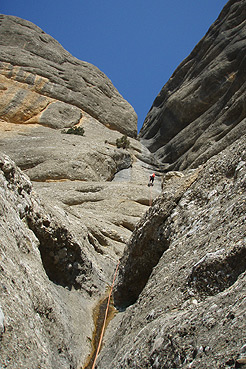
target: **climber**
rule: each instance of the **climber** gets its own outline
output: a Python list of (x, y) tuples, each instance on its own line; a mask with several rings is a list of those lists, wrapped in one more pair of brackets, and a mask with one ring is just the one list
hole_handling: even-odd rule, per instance
[(148, 186), (151, 187), (149, 186), (153, 186), (153, 184), (155, 177), (155, 173), (153, 173), (150, 177)]

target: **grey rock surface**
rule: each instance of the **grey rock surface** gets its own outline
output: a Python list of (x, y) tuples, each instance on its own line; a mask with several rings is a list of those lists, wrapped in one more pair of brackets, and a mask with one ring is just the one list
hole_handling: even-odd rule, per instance
[(41, 125), (47, 126), (53, 128), (59, 128), (57, 129), (72, 127), (79, 123), (82, 116), (81, 110), (75, 106), (73, 106), (63, 102), (56, 102), (52, 103), (41, 113), (39, 121)]
[[(4, 122), (0, 122), (0, 129), (1, 133), (0, 144), (1, 150), (10, 156), (22, 170), (32, 180), (34, 189), (39, 193), (47, 204), (57, 201), (57, 205), (72, 216), (71, 223), (80, 219), (84, 226), (91, 230), (91, 241), (94, 246), (101, 254), (106, 253), (112, 254), (114, 260), (121, 254), (125, 244), (135, 225), (150, 205), (150, 191), (147, 185), (153, 166), (138, 159), (142, 152), (148, 152), (137, 140), (130, 138), (130, 146), (128, 150), (116, 148), (116, 140), (121, 134), (106, 127), (93, 118), (85, 114), (82, 119), (85, 132), (84, 136), (65, 134), (60, 130), (33, 124), (26, 126)], [(161, 183), (159, 175), (151, 193), (153, 199), (161, 192)], [(125, 170), (129, 174), (124, 177)]]
[[(1, 16), (0, 32), (1, 36), (0, 113), (0, 150), (4, 153), (1, 159), (2, 179), (1, 183), (2, 199), (1, 237), (3, 244), (0, 261), (5, 274), (2, 279), (3, 293), (0, 301), (5, 319), (5, 330), (1, 337), (1, 366), (11, 368), (81, 368), (90, 352), (94, 326), (93, 312), (98, 301), (105, 294), (117, 261), (121, 255), (135, 225), (148, 208), (152, 199), (158, 196), (161, 190), (161, 182), (159, 176), (151, 193), (147, 185), (149, 177), (154, 168), (151, 154), (135, 139), (137, 119), (134, 110), (121, 96), (104, 74), (95, 67), (72, 57), (53, 39), (33, 24), (15, 17)], [(131, 144), (128, 150), (117, 148), (116, 140), (126, 133)], [(84, 136), (64, 133), (68, 127), (83, 128)], [(128, 175), (120, 174), (126, 170)]]
[[(59, 121), (51, 125), (60, 126), (60, 120), (65, 126), (68, 110), (72, 110), (78, 120), (79, 111), (85, 111), (105, 125), (129, 136), (135, 137), (137, 133), (137, 116), (130, 104), (124, 100), (108, 78), (95, 66), (77, 59), (70, 54), (55, 40), (31, 22), (12, 16), (0, 15), (0, 88), (1, 94), (0, 115), (6, 121), (28, 123), (31, 119), (46, 125), (48, 121)], [(71, 106), (65, 109), (63, 104), (62, 112), (52, 104), (58, 101)], [(51, 103), (53, 108), (48, 108)]]
[(182, 170), (188, 168), (195, 168), (225, 148), (246, 132), (246, 77), (245, 73), (246, 65), (246, 4), (245, 0), (229, 0), (219, 17), (211, 26), (207, 33), (190, 54), (179, 66), (157, 96), (145, 120), (139, 135), (142, 141), (156, 157), (164, 163), (169, 163), (169, 170)]
[[(0, 367), (5, 368), (69, 368), (77, 368), (79, 358), (83, 357), (83, 347), (90, 346), (86, 341), (86, 335), (90, 335), (93, 328), (93, 323), (90, 313), (90, 302), (84, 297), (88, 294), (86, 291), (78, 293), (71, 285), (81, 284), (81, 279), (85, 270), (91, 273), (91, 260), (84, 256), (86, 241), (78, 242), (72, 232), (66, 232), (66, 218), (63, 213), (62, 220), (57, 211), (57, 217), (47, 211), (33, 192), (30, 180), (25, 176), (7, 156), (1, 154), (0, 163), (0, 224), (1, 245), (0, 252), (0, 261), (1, 279), (0, 283), (1, 295), (1, 329), (4, 315), (4, 329), (1, 330), (0, 354)], [(55, 265), (56, 283), (52, 283), (48, 277), (49, 271), (48, 259), (52, 258), (51, 254), (56, 247), (58, 259)], [(69, 258), (74, 258), (81, 264), (81, 269), (70, 274), (66, 267)], [(59, 249), (65, 246), (69, 255), (60, 255)], [(49, 243), (49, 249), (47, 255), (43, 252)], [(86, 328), (83, 319), (87, 320)], [(82, 284), (89, 286), (90, 282)], [(69, 288), (64, 288), (66, 284)]]
[[(20, 171), (10, 159), (2, 158), (2, 170), (7, 166), (10, 175), (3, 174), (2, 184), (3, 189), (2, 203), (5, 209), (10, 208), (12, 217), (8, 217), (8, 213), (3, 211), (1, 230), (5, 233), (1, 235), (9, 263), (6, 267), (10, 274), (16, 275), (16, 271), (11, 269), (11, 265), (28, 264), (27, 276), (22, 269), (17, 272), (21, 283), (23, 279), (28, 278), (28, 288), (35, 291), (36, 295), (23, 296), (23, 304), (15, 307), (9, 300), (9, 295), (3, 295), (0, 302), (4, 308), (3, 313), (12, 320), (18, 312), (19, 319), (25, 315), (25, 304), (29, 305), (30, 326), (38, 308), (46, 318), (46, 311), (60, 311), (58, 318), (55, 313), (51, 325), (39, 326), (30, 335), (30, 345), (23, 336), (24, 324), (10, 336), (8, 328), (3, 336), (3, 344), (1, 348), (2, 365), (6, 365), (10, 368), (37, 368), (55, 368), (58, 362), (60, 368), (67, 368), (69, 362), (74, 368), (84, 363), (91, 350), (91, 339), (94, 330), (93, 311), (98, 300), (104, 295), (111, 280), (116, 262), (121, 255), (134, 227), (148, 208), (150, 203), (150, 190), (147, 186), (149, 175), (154, 168), (149, 164), (141, 162), (136, 156), (142, 152), (142, 145), (134, 139), (130, 139), (130, 148), (126, 150), (116, 148), (116, 139), (120, 136), (119, 132), (113, 131), (89, 116), (84, 116), (85, 136), (67, 135), (56, 129), (37, 125), (24, 126), (20, 124), (1, 122), (1, 149), (15, 160), (25, 173), (20, 175)], [(29, 256), (30, 241), (26, 234), (35, 240), (36, 259), (22, 263), (22, 247)], [(158, 196), (161, 190), (161, 182), (159, 176), (151, 192), (152, 199)], [(53, 354), (54, 344), (60, 347), (60, 339), (65, 334), (67, 338), (62, 350)], [(10, 241), (9, 228), (11, 233), (20, 228), (21, 223), (21, 230), (15, 234), (17, 246)], [(11, 289), (11, 294), (18, 296), (18, 291), (22, 291), (18, 284)], [(43, 352), (41, 344), (49, 351), (47, 360), (42, 361)], [(54, 336), (47, 339), (45, 329), (54, 331)], [(4, 286), (9, 286), (9, 273), (3, 280)], [(34, 279), (38, 273), (38, 283), (43, 287), (41, 292)], [(26, 350), (30, 351), (30, 361), (23, 359), (26, 354)], [(39, 337), (40, 345), (35, 349), (36, 336)], [(20, 341), (24, 342), (22, 349), (17, 350)], [(37, 293), (36, 308), (32, 305)], [(6, 346), (10, 338), (14, 345)], [(121, 175), (125, 170), (129, 171), (127, 176)], [(9, 197), (13, 198), (11, 202), (5, 202)], [(32, 179), (32, 183), (27, 179), (26, 174)], [(27, 187), (28, 194), (22, 189)], [(17, 357), (16, 364), (12, 361)], [(47, 301), (45, 290), (49, 297)], [(5, 306), (9, 307), (6, 312)]]
[[(111, 280), (116, 261), (122, 255), (124, 247), (135, 225), (148, 206), (148, 191), (143, 171), (137, 162), (134, 174), (124, 182), (93, 182), (71, 181), (31, 182), (9, 157), (1, 153), (0, 162), (0, 235), (1, 239), (0, 260), (1, 279), (0, 284), (1, 293), (0, 302), (2, 308), (0, 316), (0, 366), (10, 368), (75, 368), (83, 366), (91, 349), (91, 339), (94, 329), (93, 310), (99, 299), (104, 295)], [(157, 195), (160, 189), (152, 192)], [(142, 187), (146, 188), (145, 194)]]
[[(10, 174), (3, 178), (0, 188), (4, 187), (1, 202), (3, 208), (1, 220), (1, 239), (3, 243), (3, 266), (8, 274), (1, 279), (9, 294), (2, 294), (0, 300), (6, 320), (6, 332), (2, 335), (1, 356), (1, 364), (11, 368), (56, 368), (59, 362), (59, 368), (80, 367), (84, 364), (90, 352), (94, 327), (93, 312), (98, 300), (104, 295), (111, 280), (116, 262), (121, 255), (134, 227), (148, 208), (150, 203), (150, 190), (147, 186), (149, 175), (153, 169), (151, 165), (140, 161), (137, 157), (142, 152), (142, 145), (134, 139), (130, 139), (130, 148), (126, 150), (116, 148), (116, 139), (120, 136), (119, 132), (113, 131), (85, 114), (83, 125), (86, 135), (80, 136), (63, 134), (60, 130), (38, 125), (25, 125), (1, 122), (1, 149), (17, 162), (22, 169), (23, 175), (10, 159), (4, 157), (2, 170), (7, 167)], [(161, 193), (161, 182), (159, 176), (151, 192), (153, 199)], [(33, 325), (32, 320), (41, 315), (43, 324)], [(18, 330), (9, 325), (9, 320), (18, 321)], [(19, 305), (9, 300), (12, 295), (21, 300)], [(30, 247), (35, 249), (35, 257), (31, 258)], [(29, 256), (27, 262), (22, 253), (22, 248)], [(24, 287), (28, 292), (24, 293), (22, 288), (23, 280), (27, 280)], [(14, 265), (22, 265), (26, 266), (16, 271)], [(24, 329), (26, 324), (30, 324), (32, 332)], [(10, 276), (15, 275), (13, 287)], [(15, 232), (15, 244), (11, 239)], [(128, 171), (127, 177), (120, 172)], [(11, 218), (8, 213), (7, 209), (11, 209)], [(33, 181), (26, 178), (27, 173)], [(28, 194), (21, 188), (27, 188)], [(29, 336), (28, 343), (25, 331)], [(14, 184), (11, 182), (14, 175)], [(12, 344), (8, 345), (10, 339)]]
[(246, 141), (244, 136), (198, 169), (164, 177), (163, 192), (139, 223), (132, 236), (121, 260), (119, 275), (114, 294), (115, 302), (121, 311), (111, 323), (107, 332), (104, 346), (97, 364), (99, 368), (236, 368), (243, 364), (245, 355), (242, 353), (245, 342), (246, 314), (245, 294), (246, 288), (246, 190)]
[(5, 329), (4, 324), (4, 318), (5, 320), (4, 314), (1, 307), (0, 308), (0, 336), (1, 336)]
[[(31, 23), (14, 17), (1, 16), (0, 97), (0, 205), (0, 291), (0, 367), (11, 369), (85, 368), (87, 359), (93, 348), (94, 324), (98, 316), (98, 303), (109, 290), (117, 261), (121, 260), (114, 296), (115, 303), (119, 310), (108, 327), (97, 368), (243, 368), (245, 357), (246, 224), (245, 219), (246, 194), (245, 77), (243, 70), (245, 51), (245, 1), (235, 0), (229, 2), (206, 36), (174, 74), (155, 102), (141, 133), (141, 143), (136, 138), (136, 116), (132, 108), (122, 98), (105, 75), (96, 68), (71, 56), (55, 40)], [(128, 149), (117, 148), (116, 140), (127, 133), (130, 145)], [(63, 133), (69, 127), (84, 128), (84, 136)], [(154, 187), (147, 187), (149, 176), (154, 170), (156, 174)], [(169, 136), (163, 141), (162, 128)], [(163, 115), (164, 126), (158, 126)]]

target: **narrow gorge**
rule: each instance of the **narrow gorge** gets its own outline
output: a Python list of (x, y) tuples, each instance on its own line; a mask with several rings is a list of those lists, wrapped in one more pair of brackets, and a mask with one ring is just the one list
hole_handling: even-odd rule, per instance
[[(217, 19), (188, 57), (180, 64), (154, 101), (141, 130), (137, 136), (137, 116), (133, 108), (119, 93), (105, 74), (96, 67), (72, 56), (55, 40), (31, 22), (12, 16), (0, 15), (0, 236), (0, 367), (11, 369), (79, 369), (92, 367), (87, 360), (98, 343), (95, 339), (95, 322), (102, 319), (108, 293), (112, 283), (116, 265), (120, 261), (111, 303), (112, 311), (96, 365), (97, 369), (156, 368), (246, 368), (246, 216), (246, 0), (229, 0)], [(148, 187), (149, 177), (155, 171), (154, 187)], [(100, 312), (99, 303), (103, 301), (104, 308)]]

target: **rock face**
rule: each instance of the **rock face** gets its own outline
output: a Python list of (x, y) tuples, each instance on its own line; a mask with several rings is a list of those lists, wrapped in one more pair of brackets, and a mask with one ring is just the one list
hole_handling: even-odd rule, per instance
[(245, 299), (246, 279), (246, 224), (245, 220), (246, 202), (246, 142), (244, 136), (196, 170), (185, 172), (164, 178), (163, 192), (139, 223), (134, 231), (122, 258), (118, 279), (114, 295), (116, 305), (121, 310), (111, 324), (107, 333), (107, 338), (98, 363), (98, 368), (239, 368), (242, 356), (246, 358), (244, 353), (245, 341), (244, 337), (246, 309)]
[(8, 368), (74, 368), (81, 367), (91, 350), (91, 339), (94, 329), (93, 310), (100, 297), (104, 295), (113, 273), (115, 263), (123, 251), (125, 245), (137, 221), (148, 206), (148, 189), (144, 194), (141, 176), (143, 172), (139, 170), (139, 183), (127, 184), (130, 179), (116, 177), (114, 182), (102, 182), (60, 181), (31, 183), (27, 176), (5, 155), (0, 156), (0, 202), (1, 206), (0, 229), (1, 242), (0, 257), (1, 282), (0, 321), (0, 366)]
[[(55, 40), (31, 23), (15, 17), (1, 15), (0, 34), (1, 61), (2, 71), (0, 122), (0, 149), (12, 159), (31, 180), (36, 191), (41, 195), (45, 203), (60, 207), (71, 216), (70, 224), (76, 224), (79, 218), (87, 230), (92, 248), (103, 260), (107, 254), (111, 257), (105, 262), (112, 267), (117, 258), (121, 255), (125, 244), (135, 225), (149, 205), (149, 191), (146, 185), (153, 160), (148, 151), (135, 139), (137, 123), (135, 111), (120, 95), (106, 76), (95, 67), (73, 57), (58, 44)], [(128, 150), (116, 147), (116, 141), (123, 133), (127, 134), (130, 145)], [(84, 128), (84, 136), (63, 133), (69, 128)], [(160, 193), (160, 181), (153, 191), (153, 198)], [(120, 179), (125, 169), (128, 178)]]
[[(94, 182), (68, 181), (38, 182), (32, 184), (28, 177), (6, 155), (0, 154), (0, 202), (1, 206), (0, 229), (1, 242), (0, 259), (1, 280), (0, 327), (0, 367), (17, 368), (80, 368), (91, 351), (91, 339), (94, 329), (93, 310), (100, 297), (104, 295), (113, 273), (116, 261), (122, 253), (125, 245), (137, 221), (148, 206), (148, 190), (145, 182), (146, 193), (144, 193), (141, 175), (143, 172), (135, 166), (139, 182), (128, 183), (130, 179), (122, 176), (111, 182)], [(135, 178), (129, 174), (125, 177)]]
[(246, 16), (246, 0), (230, 0), (224, 8), (219, 17), (188, 57), (182, 62), (156, 98), (144, 122), (140, 135), (142, 142), (164, 163), (169, 163), (169, 170), (184, 169), (190, 167), (196, 167), (225, 148), (242, 135), (246, 130), (246, 46), (245, 40), (246, 32), (245, 20)]
[[(0, 160), (1, 234), (0, 266), (1, 270), (0, 325), (0, 368), (81, 368), (90, 353), (94, 327), (94, 310), (98, 302), (105, 294), (114, 272), (114, 268), (137, 222), (149, 207), (150, 200), (161, 193), (161, 180), (157, 175), (154, 188), (147, 188), (149, 176), (153, 170), (155, 161), (149, 151), (135, 139), (137, 119), (134, 110), (120, 95), (106, 76), (95, 67), (74, 58), (53, 39), (31, 23), (14, 17), (1, 16), (0, 32), (1, 36), (0, 113), (0, 149), (3, 153)], [(128, 149), (118, 148), (115, 141), (127, 133)], [(85, 130), (83, 135), (66, 134), (68, 128)]]
[(73, 57), (54, 39), (32, 23), (16, 17), (0, 15), (0, 89), (1, 93), (0, 116), (7, 121), (17, 123), (38, 123), (57, 128), (67, 127), (79, 123), (83, 110), (110, 128), (135, 138), (137, 131), (137, 117), (132, 107), (125, 101), (105, 75), (93, 65), (79, 60)]
[[(2, 368), (53, 368), (57, 367), (66, 368), (77, 368), (79, 358), (83, 358), (83, 347), (84, 335), (89, 334), (94, 325), (88, 310), (88, 305), (81, 289), (79, 294), (75, 289), (84, 284), (84, 293), (87, 294), (85, 290), (91, 287), (92, 279), (89, 283), (92, 270), (92, 262), (89, 258), (89, 254), (85, 256), (88, 241), (82, 239), (78, 241), (74, 235), (68, 231), (66, 223), (66, 216), (57, 212), (57, 216), (47, 211), (33, 192), (31, 182), (16, 166), (7, 156), (1, 154), (0, 161), (0, 222), (1, 246), (0, 250), (1, 290), (1, 301), (0, 364)], [(51, 264), (54, 252), (56, 261)], [(82, 321), (87, 318), (86, 328)], [(70, 264), (74, 265), (72, 269), (67, 268)], [(89, 279), (85, 282), (85, 273)]]
[(141, 142), (146, 145), (158, 160), (166, 164), (161, 195), (137, 224), (120, 261), (119, 273), (114, 291), (114, 300), (119, 312), (110, 324), (105, 337), (105, 342), (98, 361), (98, 369), (139, 368), (244, 368), (246, 361), (244, 332), (246, 311), (245, 297), (246, 279), (246, 225), (245, 221), (246, 199), (246, 137), (245, 72), (246, 50), (245, 38), (246, 32), (246, 2), (233, 0), (228, 2), (217, 20), (191, 54), (178, 68), (157, 97), (146, 119), (140, 134)]
[[(218, 19), (192, 53), (181, 65), (156, 99), (141, 132), (141, 143), (136, 138), (136, 116), (134, 111), (97, 68), (74, 58), (53, 39), (31, 23), (14, 17), (1, 16), (0, 67), (0, 152), (0, 250), (0, 367), (11, 369), (73, 369), (90, 368), (93, 364), (85, 364), (93, 346), (95, 320), (102, 318), (98, 312), (98, 302), (105, 297), (119, 259), (120, 267), (114, 291), (114, 302), (119, 311), (109, 325), (97, 364), (98, 368), (242, 368), (246, 360), (245, 338), (246, 240), (245, 208), (246, 204), (245, 75), (245, 0), (228, 2)], [(127, 149), (116, 147), (123, 133), (130, 144)], [(153, 169), (156, 174), (154, 187), (146, 187)], [(66, 134), (69, 127), (73, 133), (82, 131), (84, 135)]]

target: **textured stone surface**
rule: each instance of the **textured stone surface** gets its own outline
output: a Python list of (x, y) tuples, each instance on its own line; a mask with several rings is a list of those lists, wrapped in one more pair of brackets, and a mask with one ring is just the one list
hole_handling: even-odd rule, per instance
[(246, 132), (246, 45), (245, 41), (246, 35), (246, 0), (231, 0), (226, 5), (218, 18), (210, 28), (207, 33), (190, 54), (179, 66), (156, 98), (146, 118), (140, 133), (142, 141), (161, 161), (170, 164), (170, 169), (184, 169), (190, 167), (196, 167), (225, 148)]
[(134, 231), (121, 261), (120, 271), (114, 295), (116, 304), (122, 309), (128, 306), (126, 310), (119, 313), (111, 323), (106, 336), (106, 344), (101, 352), (98, 368), (238, 368), (243, 355), (246, 309), (245, 299), (246, 277), (246, 222), (245, 218), (246, 204), (246, 141), (243, 137), (195, 171), (173, 175), (164, 179), (162, 196), (158, 198)]
[[(30, 180), (24, 175), (8, 157), (1, 155), (0, 162), (0, 231), (1, 237), (0, 260), (1, 279), (0, 283), (1, 297), (1, 308), (0, 367), (5, 368), (50, 368), (54, 367), (69, 368), (76, 368), (79, 359), (83, 357), (83, 346), (89, 348), (89, 344), (86, 340), (86, 335), (90, 335), (93, 328), (93, 323), (90, 312), (90, 303), (86, 297), (92, 281), (81, 281), (86, 271), (89, 275), (92, 271), (90, 257), (85, 257), (86, 239), (78, 241), (74, 235), (66, 230), (66, 216), (57, 212), (57, 216), (47, 211), (33, 192)], [(49, 270), (48, 259), (52, 260), (51, 252), (57, 250), (57, 258), (54, 271), (56, 283), (52, 283), (48, 278)], [(67, 268), (69, 258), (82, 266), (78, 269), (70, 272)], [(78, 283), (84, 285), (80, 293), (70, 288)], [(68, 256), (61, 253), (65, 246)], [(2, 316), (4, 316), (4, 330), (2, 326)], [(85, 327), (84, 318), (87, 322)]]
[[(94, 325), (93, 310), (99, 299), (104, 295), (112, 276), (116, 262), (121, 255), (134, 227), (149, 206), (151, 198), (155, 198), (161, 191), (161, 182), (158, 176), (153, 190), (147, 187), (149, 176), (156, 164), (148, 150), (135, 139), (128, 137), (130, 144), (129, 150), (116, 148), (116, 140), (126, 133), (130, 136), (136, 135), (136, 116), (129, 104), (125, 102), (106, 77), (95, 67), (74, 58), (55, 41), (31, 23), (12, 17), (2, 16), (0, 28), (1, 37), (0, 112), (0, 150), (11, 157), (32, 182), (21, 174), (13, 162), (4, 156), (2, 170), (8, 166), (10, 175), (2, 174), (3, 202), (4, 209), (1, 227), (2, 250), (1, 265), (6, 273), (1, 280), (6, 294), (2, 295), (0, 303), (4, 318), (1, 328), (1, 366), (11, 368), (77, 368), (83, 364), (90, 352)], [(84, 128), (84, 136), (63, 133), (64, 129), (75, 126)], [(20, 230), (14, 235), (14, 229)], [(14, 265), (21, 266), (15, 270)]]
[[(91, 239), (102, 254), (106, 249), (106, 245), (110, 246), (106, 253), (113, 253), (114, 257), (121, 252), (136, 223), (148, 208), (150, 201), (150, 191), (147, 185), (149, 177), (154, 167), (150, 165), (151, 155), (148, 160), (148, 151), (136, 140), (130, 138), (130, 150), (116, 149), (116, 139), (122, 137), (120, 133), (109, 129), (91, 117), (84, 115), (82, 121), (85, 132), (84, 136), (79, 136), (68, 134), (64, 134), (59, 130), (33, 125), (24, 126), (10, 123), (0, 122), (1, 137), (0, 142), (1, 150), (10, 156), (31, 180), (36, 191), (44, 198), (46, 203), (56, 199), (59, 205), (76, 219), (80, 219), (91, 231), (92, 235)], [(152, 190), (152, 198), (156, 197), (161, 191), (161, 184), (158, 176), (155, 185)], [(143, 153), (148, 163), (142, 161)]]
[[(155, 156), (135, 138), (128, 138), (131, 144), (127, 150), (116, 148), (116, 141), (124, 133), (134, 137), (136, 117), (132, 109), (120, 96), (111, 83), (97, 68), (73, 58), (56, 41), (32, 24), (17, 18), (2, 16), (0, 28), (1, 37), (0, 112), (0, 150), (12, 159), (0, 154), (0, 272), (0, 367), (13, 369), (82, 368), (91, 350), (96, 306), (111, 284), (116, 262), (123, 255), (114, 295), (115, 301), (120, 311), (109, 325), (97, 368), (242, 368), (245, 360), (245, 206), (246, 152), (245, 141), (245, 76), (241, 68), (244, 62), (244, 1), (230, 1), (206, 36), (167, 84), (171, 93), (164, 104), (174, 124), (169, 132), (178, 130), (168, 143), (160, 141), (159, 133), (150, 138), (158, 126), (155, 119), (143, 128), (145, 140)], [(63, 134), (63, 130), (70, 126), (83, 127), (84, 136)], [(147, 187), (149, 176), (154, 169), (157, 174), (154, 187)], [(186, 122), (187, 116), (195, 125), (188, 123), (181, 131), (179, 122)], [(219, 93), (212, 83), (218, 77)], [(166, 95), (165, 87), (156, 102)], [(212, 127), (220, 133), (214, 138)], [(185, 64), (189, 78), (189, 83), (185, 76)], [(183, 144), (185, 155), (179, 154)], [(226, 34), (232, 42), (229, 46)], [(21, 168), (22, 173), (11, 160)]]
[[(47, 125), (48, 120), (53, 120), (54, 114), (56, 119), (64, 125), (66, 124), (67, 110), (73, 110), (76, 115), (75, 122), (83, 110), (105, 125), (133, 137), (137, 134), (137, 116), (130, 104), (125, 101), (107, 77), (95, 66), (77, 59), (70, 54), (54, 39), (32, 23), (16, 17), (0, 15), (0, 92), (1, 96), (0, 111), (0, 117), (7, 121), (24, 123), (33, 122)], [(62, 106), (62, 113), (55, 107), (50, 108), (49, 104), (58, 101), (70, 105), (65, 110)]]
[[(0, 303), (7, 322), (6, 331), (3, 335), (1, 350), (2, 364), (10, 368), (55, 368), (59, 362), (59, 368), (76, 367), (79, 363), (83, 364), (91, 350), (91, 339), (93, 332), (93, 310), (97, 302), (105, 292), (111, 280), (116, 262), (121, 255), (134, 227), (149, 206), (150, 190), (147, 186), (149, 175), (154, 168), (150, 166), (151, 156), (146, 157), (147, 164), (137, 158), (148, 152), (137, 140), (131, 139), (130, 150), (116, 149), (116, 139), (122, 135), (104, 126), (93, 118), (84, 115), (85, 136), (67, 135), (45, 126), (14, 124), (1, 122), (1, 149), (15, 159), (24, 172), (32, 178), (32, 191), (28, 201), (31, 205), (27, 208), (22, 197), (24, 185), (12, 189), (14, 193), (3, 190), (3, 207), (11, 209), (11, 218), (6, 210), (2, 213), (1, 238), (4, 245), (3, 251), (8, 260), (4, 259), (5, 269), (8, 273), (2, 280), (8, 291), (11, 274), (21, 282), (27, 279), (28, 290), (35, 291), (31, 296), (23, 294), (20, 305), (10, 302), (10, 295), (2, 295)], [(21, 228), (21, 232), (16, 232), (16, 243), (20, 242), (22, 247), (29, 256), (30, 241), (26, 234), (35, 239), (36, 258), (26, 262), (8, 232)], [(151, 194), (154, 199), (161, 191), (161, 182), (157, 177), (155, 185), (151, 190)], [(11, 295), (18, 296), (22, 288), (15, 279), (15, 285), (11, 286)], [(26, 323), (35, 328), (35, 333), (27, 331), (29, 342), (23, 334)], [(21, 263), (28, 264), (28, 271), (18, 269), (18, 273), (12, 267)], [(32, 322), (37, 314), (43, 317), (44, 323), (37, 325)], [(8, 322), (17, 319), (19, 328), (9, 332), (12, 328)], [(9, 171), (18, 174), (22, 178), (17, 169), (12, 162)], [(25, 316), (26, 304), (28, 308), (29, 318), (21, 322), (21, 317)], [(12, 202), (5, 204), (5, 198), (12, 197)], [(8, 183), (3, 181), (0, 186), (9, 188)], [(44, 349), (48, 352), (45, 359), (41, 359), (45, 354)], [(37, 346), (35, 335), (40, 338)], [(52, 313), (51, 324), (49, 318), (50, 310)], [(34, 279), (38, 273), (38, 282)], [(37, 300), (36, 306), (31, 305)], [(13, 345), (8, 345), (10, 339)], [(26, 179), (31, 187), (30, 181)]]
[[(148, 186), (143, 181), (143, 170), (136, 165), (136, 170), (131, 179), (109, 182), (56, 181), (32, 183), (6, 155), (1, 154), (0, 161), (0, 228), (1, 238), (0, 261), (1, 278), (0, 323), (0, 366), (11, 368), (69, 368), (76, 368), (86, 360), (91, 348), (90, 340), (94, 329), (93, 318), (93, 308), (100, 297), (104, 295), (113, 273), (116, 261), (122, 253), (125, 245), (136, 223), (148, 206)], [(156, 194), (160, 191), (156, 189), (152, 194)]]
[[(127, 248), (121, 260), (120, 275), (114, 297), (115, 305), (121, 308), (128, 306), (136, 301), (140, 292), (142, 291), (154, 267), (158, 262), (164, 251), (168, 249), (169, 245), (164, 236), (162, 227), (165, 220), (169, 218), (176, 207), (182, 196), (196, 179), (200, 170), (196, 170), (181, 176), (175, 176), (176, 180), (171, 181), (172, 176), (168, 181), (168, 188), (164, 187), (165, 193), (165, 197), (159, 201), (157, 205), (153, 205), (140, 221), (130, 241), (130, 247)], [(170, 178), (170, 172), (166, 175)], [(127, 275), (127, 282), (124, 280)]]
[(72, 127), (79, 123), (82, 116), (81, 110), (74, 106), (61, 102), (55, 102), (48, 105), (48, 106), (41, 114), (39, 120), (40, 124), (51, 127), (52, 128), (63, 128)]
[[(11, 368), (55, 368), (59, 364), (60, 368), (74, 367), (85, 362), (91, 348), (90, 340), (93, 332), (93, 309), (97, 301), (105, 292), (111, 280), (116, 261), (120, 256), (130, 235), (136, 224), (149, 205), (149, 190), (147, 186), (147, 177), (138, 161), (134, 164), (135, 170), (125, 178), (116, 178), (111, 182), (54, 181), (44, 182), (30, 182), (7, 156), (1, 156), (1, 250), (0, 260), (2, 293), (0, 302), (4, 316), (5, 333), (1, 324), (1, 366)], [(157, 185), (152, 194), (156, 196), (160, 190)]]

